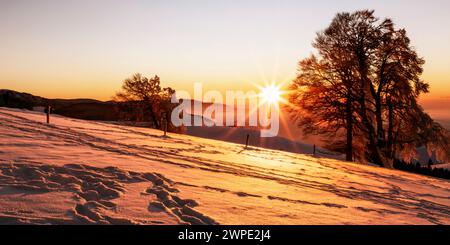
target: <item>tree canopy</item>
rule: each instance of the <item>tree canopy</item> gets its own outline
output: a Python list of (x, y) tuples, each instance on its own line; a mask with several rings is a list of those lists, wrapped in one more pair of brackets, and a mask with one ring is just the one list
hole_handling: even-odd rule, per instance
[[(130, 119), (133, 118), (138, 121), (148, 121), (152, 122), (155, 128), (162, 128), (162, 120), (164, 120), (168, 123), (170, 123), (170, 113), (176, 105), (171, 103), (171, 97), (176, 91), (169, 87), (163, 89), (160, 84), (160, 79), (156, 74), (153, 78), (148, 78), (139, 73), (138, 73), (123, 81), (122, 90), (116, 94), (115, 99), (116, 101), (125, 103), (122, 110)], [(173, 127), (169, 127), (170, 130)]]
[(317, 52), (309, 57), (300, 61), (298, 75), (291, 85), (290, 101), (295, 107), (290, 109), (293, 118), (306, 134), (317, 134), (326, 136), (330, 147), (345, 152), (347, 160), (371, 161), (381, 165), (390, 167), (394, 158), (406, 158), (412, 156), (416, 147), (422, 145), (438, 152), (442, 160), (450, 158), (449, 135), (448, 131), (432, 120), (423, 110), (417, 102), (420, 95), (428, 92), (429, 84), (421, 79), (424, 61), (411, 45), (405, 29), (396, 29), (391, 19), (381, 20), (374, 16), (374, 11), (364, 10), (351, 13), (338, 13), (332, 21), (329, 27), (318, 33), (313, 45)]

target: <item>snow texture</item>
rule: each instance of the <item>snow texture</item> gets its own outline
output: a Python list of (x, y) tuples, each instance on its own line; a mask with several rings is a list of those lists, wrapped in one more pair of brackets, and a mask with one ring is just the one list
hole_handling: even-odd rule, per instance
[(171, 134), (164, 138), (162, 131), (73, 119), (52, 115), (50, 124), (46, 124), (44, 113), (0, 108), (0, 224), (248, 224), (252, 225), (261, 224), (450, 224), (450, 181), (393, 170), (346, 162), (336, 159), (257, 148), (244, 149), (242, 145), (184, 135)]

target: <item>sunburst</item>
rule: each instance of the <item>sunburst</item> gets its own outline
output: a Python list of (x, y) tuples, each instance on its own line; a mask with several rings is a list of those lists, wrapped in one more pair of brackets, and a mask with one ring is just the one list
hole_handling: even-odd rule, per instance
[(266, 104), (271, 106), (273, 105), (277, 107), (277, 108), (282, 104), (288, 104), (288, 101), (283, 97), (289, 92), (284, 90), (283, 91), (283, 87), (284, 83), (280, 83), (273, 82), (263, 85), (263, 86), (254, 84), (259, 90), (260, 91), (258, 95), (259, 99), (259, 104), (262, 105)]

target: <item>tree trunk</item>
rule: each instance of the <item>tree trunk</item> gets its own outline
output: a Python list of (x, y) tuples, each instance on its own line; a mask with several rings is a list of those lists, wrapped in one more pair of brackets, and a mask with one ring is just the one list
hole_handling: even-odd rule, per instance
[(149, 112), (151, 118), (151, 122), (154, 124), (154, 128), (159, 129), (160, 129), (160, 125), (157, 118), (153, 108), (153, 104), (150, 99), (145, 99), (145, 102), (143, 102), (147, 105), (145, 106)]
[(389, 167), (383, 158), (378, 146), (375, 129), (367, 114), (366, 99), (366, 90), (367, 86), (370, 82), (367, 76), (367, 66), (365, 63), (364, 58), (360, 56), (359, 61), (359, 68), (361, 77), (360, 78), (360, 86), (359, 90), (360, 94), (359, 100), (360, 106), (360, 114), (362, 121), (363, 125), (364, 125), (368, 132), (369, 144), (369, 150), (371, 154), (371, 157), (375, 164), (386, 167)]
[(352, 101), (350, 93), (347, 97), (346, 106), (346, 128), (347, 132), (346, 143), (346, 160), (349, 161), (353, 161), (353, 150), (352, 146), (353, 136), (353, 124), (352, 105)]
[(393, 150), (393, 122), (394, 118), (393, 111), (393, 107), (392, 102), (390, 97), (387, 98), (388, 110), (388, 130), (387, 149), (387, 155), (389, 158), (393, 158), (394, 157)]
[(382, 106), (381, 95), (377, 94), (375, 97), (376, 111), (376, 118), (377, 130), (377, 134), (378, 146), (383, 148), (385, 145), (385, 135), (383, 127), (382, 110)]
[(152, 106), (150, 106), (149, 112), (150, 110), (150, 115), (151, 115), (154, 126), (157, 129), (161, 129), (160, 125), (158, 121), (154, 111), (153, 110)]

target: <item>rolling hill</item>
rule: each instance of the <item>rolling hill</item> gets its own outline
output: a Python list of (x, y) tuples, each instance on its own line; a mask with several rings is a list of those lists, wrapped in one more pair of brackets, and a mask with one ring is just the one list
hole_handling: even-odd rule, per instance
[(16, 109), (0, 108), (0, 224), (446, 224), (450, 224), (450, 181), (398, 171), (303, 154), (298, 154), (253, 147), (246, 149), (242, 145), (184, 135), (174, 134), (164, 137), (161, 131), (150, 129), (131, 127), (68, 118), (54, 115), (50, 124), (46, 124), (44, 113)]

